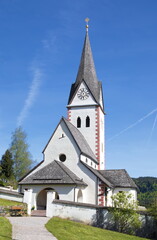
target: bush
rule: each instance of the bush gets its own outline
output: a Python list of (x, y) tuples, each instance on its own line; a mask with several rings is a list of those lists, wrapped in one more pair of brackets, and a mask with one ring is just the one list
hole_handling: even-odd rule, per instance
[(112, 218), (115, 224), (116, 231), (123, 233), (134, 234), (137, 229), (140, 228), (141, 224), (141, 222), (139, 219), (139, 215), (136, 211), (138, 206), (137, 204), (138, 203), (133, 200), (132, 199), (132, 195), (125, 192), (120, 192), (111, 197), (113, 201), (114, 207), (110, 210), (112, 213)]

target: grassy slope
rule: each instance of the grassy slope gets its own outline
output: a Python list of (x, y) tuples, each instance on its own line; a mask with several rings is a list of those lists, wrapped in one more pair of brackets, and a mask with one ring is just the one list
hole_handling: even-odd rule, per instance
[(124, 234), (122, 234), (115, 232), (93, 227), (76, 222), (71, 221), (67, 220), (60, 219), (60, 218), (55, 217), (51, 219), (50, 219), (46, 225), (47, 230), (51, 232), (58, 240), (141, 240), (145, 238), (141, 238)]
[(11, 235), (12, 237), (12, 227), (8, 219), (4, 218), (5, 217), (0, 217), (0, 240), (10, 240), (12, 239)]
[(0, 199), (0, 206), (7, 206), (20, 205), (26, 205), (24, 203), (13, 201), (4, 199)]

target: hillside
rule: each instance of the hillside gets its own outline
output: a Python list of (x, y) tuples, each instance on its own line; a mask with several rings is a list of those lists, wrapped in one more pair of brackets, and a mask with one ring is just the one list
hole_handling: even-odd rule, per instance
[(58, 240), (106, 240), (143, 240), (147, 238), (142, 238), (125, 234), (120, 233), (103, 229), (98, 228), (87, 225), (77, 222), (71, 221), (66, 219), (62, 219), (55, 217), (54, 217), (47, 222), (45, 226), (46, 226), (47, 230), (53, 234)]
[(154, 202), (157, 197), (157, 178), (155, 177), (140, 177), (138, 178), (133, 178), (133, 179), (138, 187), (139, 189), (138, 196), (138, 200), (140, 205), (148, 207)]

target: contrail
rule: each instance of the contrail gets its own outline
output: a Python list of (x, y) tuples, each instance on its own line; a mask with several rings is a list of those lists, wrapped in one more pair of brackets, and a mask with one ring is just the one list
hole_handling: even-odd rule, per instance
[[(147, 118), (154, 113), (157, 112), (157, 108), (156, 108), (149, 113), (134, 123), (132, 124), (128, 127), (124, 129), (120, 132), (107, 140), (107, 142), (112, 140), (120, 135), (128, 130), (132, 128)], [(155, 125), (157, 120), (157, 119), (155, 119), (156, 121), (155, 121), (152, 129), (154, 130)]]
[(153, 124), (150, 135), (148, 141), (148, 145), (152, 137), (153, 133), (154, 130), (157, 122), (157, 114), (156, 114)]
[(41, 70), (38, 68), (33, 69), (34, 73), (32, 74), (34, 74), (30, 89), (28, 93), (28, 95), (27, 99), (26, 99), (22, 110), (21, 111), (21, 112), (18, 117), (17, 121), (17, 125), (20, 126), (23, 122), (27, 115), (35, 99), (35, 98), (37, 95), (41, 82)]

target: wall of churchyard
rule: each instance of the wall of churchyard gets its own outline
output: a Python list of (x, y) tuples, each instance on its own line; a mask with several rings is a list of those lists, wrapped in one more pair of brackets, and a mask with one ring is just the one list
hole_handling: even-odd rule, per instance
[(19, 202), (23, 202), (23, 195), (18, 193), (17, 191), (10, 189), (2, 187), (0, 187), (0, 198), (3, 199), (15, 201)]
[[(111, 207), (101, 207), (96, 205), (90, 204), (79, 203), (67, 201), (58, 200), (54, 200), (51, 204), (51, 206), (50, 211), (47, 211), (47, 216), (49, 217), (53, 217), (55, 216), (63, 218), (67, 218), (71, 220), (83, 222), (87, 224), (110, 230), (115, 230), (114, 228), (115, 224), (113, 223), (110, 211)], [(137, 230), (136, 235), (141, 237), (145, 237), (149, 238), (157, 236), (157, 231), (155, 223), (152, 217), (147, 214), (144, 212), (139, 212), (142, 224), (141, 229)]]

